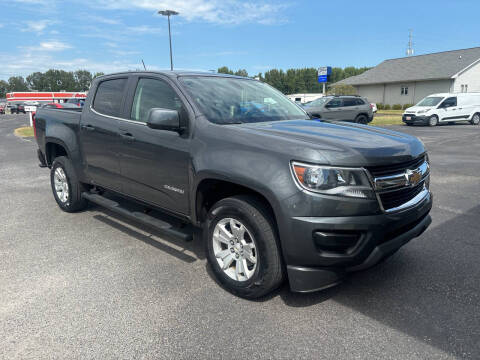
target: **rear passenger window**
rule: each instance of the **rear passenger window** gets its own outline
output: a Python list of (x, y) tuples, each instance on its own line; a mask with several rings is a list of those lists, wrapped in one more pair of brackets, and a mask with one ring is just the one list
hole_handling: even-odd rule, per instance
[(329, 108), (337, 108), (342, 106), (342, 100), (340, 99), (332, 99), (332, 100), (327, 103), (329, 104), (327, 104)]
[(363, 105), (366, 103), (361, 99), (355, 99), (356, 105)]
[(160, 108), (174, 110), (181, 112), (182, 108), (182, 102), (169, 84), (162, 80), (156, 79), (142, 78), (138, 82), (131, 112), (131, 119), (136, 121), (147, 122), (149, 110), (153, 108)]
[(97, 89), (94, 100), (93, 107), (96, 111), (104, 115), (114, 116), (116, 117), (120, 116), (122, 108), (122, 102), (124, 90), (126, 86), (127, 81), (126, 77), (121, 79), (117, 79), (107, 80), (100, 83)]
[(343, 106), (347, 106), (345, 107), (351, 106), (355, 106), (357, 105), (356, 100), (357, 99), (349, 98), (344, 98), (343, 101)]

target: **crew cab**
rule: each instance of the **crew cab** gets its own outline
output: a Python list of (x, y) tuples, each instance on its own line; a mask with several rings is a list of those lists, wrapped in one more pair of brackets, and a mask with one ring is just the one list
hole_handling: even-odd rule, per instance
[(406, 109), (402, 116), (402, 121), (407, 125), (422, 124), (424, 125), (435, 126), (441, 123), (453, 123), (459, 121), (468, 121), (473, 125), (478, 125), (480, 122), (480, 93), (441, 93), (427, 96), (414, 106)]
[[(228, 291), (245, 298), (256, 298), (271, 292), (287, 279), (292, 291), (307, 292), (323, 289), (337, 284), (350, 272), (371, 267), (423, 232), (429, 226), (432, 201), (428, 155), (421, 141), (410, 135), (359, 124), (323, 121), (310, 118), (306, 112), (272, 87), (257, 80), (227, 75), (196, 72), (164, 71), (119, 73), (99, 77), (94, 80), (83, 108), (54, 109), (40, 108), (36, 114), (35, 129), (40, 165), (49, 168), (52, 192), (59, 207), (68, 213), (85, 210), (91, 201), (141, 225), (154, 228), (166, 235), (192, 241), (193, 227), (202, 228), (206, 255), (214, 275)], [(131, 210), (119, 197), (142, 207), (143, 211)], [(165, 221), (154, 214), (160, 210), (176, 221)]]

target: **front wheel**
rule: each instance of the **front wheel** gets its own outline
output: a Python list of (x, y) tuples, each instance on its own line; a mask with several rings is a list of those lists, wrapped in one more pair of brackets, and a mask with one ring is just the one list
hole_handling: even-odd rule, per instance
[(283, 270), (279, 246), (276, 234), (276, 230), (272, 216), (263, 204), (254, 197), (248, 196), (235, 196), (221, 200), (214, 205), (209, 212), (205, 228), (205, 240), (207, 257), (215, 276), (224, 288), (235, 295), (246, 298), (253, 299), (267, 294), (279, 286), (283, 279)]
[(84, 185), (79, 182), (76, 173), (70, 160), (67, 157), (62, 156), (55, 158), (51, 168), (51, 185), (54, 197), (57, 203), (61, 209), (67, 212), (76, 212), (84, 209), (87, 205), (87, 201), (82, 198), (81, 194), (84, 190)]
[(432, 115), (429, 119), (428, 124), (429, 126), (434, 127), (432, 126), (437, 126), (438, 124), (438, 117), (436, 115)]
[(472, 117), (472, 119), (470, 121), (471, 124), (474, 125), (478, 125), (480, 122), (480, 115), (479, 113), (475, 113)]

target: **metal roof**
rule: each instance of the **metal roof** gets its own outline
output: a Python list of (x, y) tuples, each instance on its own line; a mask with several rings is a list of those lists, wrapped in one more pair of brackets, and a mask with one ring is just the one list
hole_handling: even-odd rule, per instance
[(359, 75), (347, 78), (338, 82), (339, 84), (358, 85), (414, 81), (441, 79), (449, 79), (475, 62), (480, 59), (480, 47), (473, 48), (441, 52), (386, 60), (375, 67)]

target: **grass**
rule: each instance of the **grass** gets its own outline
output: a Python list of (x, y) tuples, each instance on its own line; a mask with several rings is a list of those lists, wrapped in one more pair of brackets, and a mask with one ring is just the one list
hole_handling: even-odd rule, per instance
[(376, 115), (373, 120), (373, 121), (368, 124), (371, 125), (375, 126), (380, 125), (401, 125), (403, 124), (402, 119), (402, 117), (398, 115), (388, 115), (378, 116)]
[(378, 110), (377, 113), (377, 115), (399, 115), (403, 114), (404, 110)]
[(14, 134), (17, 136), (22, 137), (32, 137), (34, 136), (34, 132), (33, 127), (27, 126), (23, 127), (21, 127), (14, 130)]

